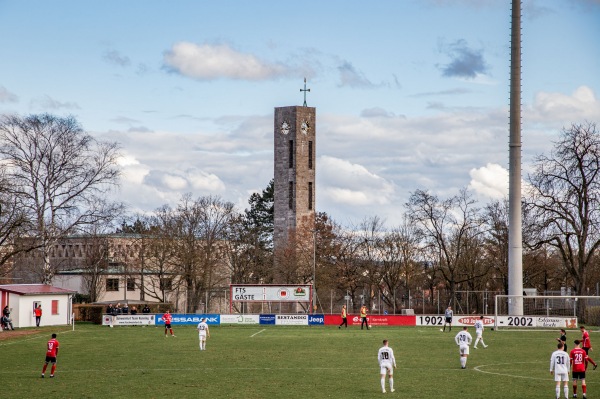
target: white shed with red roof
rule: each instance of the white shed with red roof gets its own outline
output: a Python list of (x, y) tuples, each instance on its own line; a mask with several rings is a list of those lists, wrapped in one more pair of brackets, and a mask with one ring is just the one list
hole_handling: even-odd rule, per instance
[(6, 285), (0, 285), (0, 299), (2, 310), (7, 305), (11, 312), (11, 317), (14, 327), (32, 327), (36, 326), (34, 311), (36, 307), (41, 305), (42, 313), (40, 326), (61, 325), (66, 325), (71, 323), (72, 306), (71, 302), (72, 296), (77, 292), (43, 284), (10, 284)]

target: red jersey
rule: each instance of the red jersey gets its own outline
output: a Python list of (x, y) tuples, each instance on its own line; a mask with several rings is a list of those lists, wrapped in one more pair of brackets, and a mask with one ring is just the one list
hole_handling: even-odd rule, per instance
[(591, 343), (590, 339), (589, 334), (585, 329), (582, 335), (582, 348), (591, 348)]
[(172, 316), (170, 313), (164, 313), (162, 317), (166, 325), (167, 324), (171, 324)]
[(42, 315), (42, 309), (40, 307), (36, 307), (38, 308), (35, 308), (34, 312), (36, 317), (41, 317)]
[(570, 356), (572, 368), (572, 372), (586, 372), (586, 366), (588, 357), (586, 353), (582, 348), (577, 347), (570, 351)]
[(51, 357), (56, 357), (58, 352), (59, 346), (59, 342), (54, 338), (53, 338), (48, 341), (47, 345), (47, 349), (46, 356)]

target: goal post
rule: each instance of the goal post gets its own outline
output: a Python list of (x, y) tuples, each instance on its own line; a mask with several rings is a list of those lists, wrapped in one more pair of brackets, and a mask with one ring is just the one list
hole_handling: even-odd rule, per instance
[[(600, 325), (600, 296), (571, 296), (509, 295), (495, 295), (495, 313), (494, 328), (499, 329), (510, 327), (531, 328), (576, 328), (580, 322), (592, 325)], [(522, 303), (524, 313), (517, 315), (509, 315), (509, 310), (515, 301)]]

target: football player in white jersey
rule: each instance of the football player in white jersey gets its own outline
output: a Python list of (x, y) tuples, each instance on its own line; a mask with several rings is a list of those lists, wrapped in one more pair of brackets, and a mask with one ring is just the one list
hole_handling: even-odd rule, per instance
[(482, 336), (484, 328), (484, 322), (483, 324), (484, 316), (480, 316), (480, 319), (476, 321), (474, 325), (476, 332), (476, 337), (474, 345), (474, 348), (477, 349), (477, 345), (480, 340), (484, 348), (487, 348), (487, 346), (484, 342)]
[(207, 318), (203, 318), (199, 324), (198, 323), (197, 329), (199, 333), (199, 344), (200, 350), (206, 350), (206, 339), (210, 337), (209, 328), (207, 322), (206, 324)]
[(466, 368), (467, 358), (469, 354), (469, 346), (472, 341), (472, 337), (467, 330), (467, 326), (464, 326), (462, 331), (459, 332), (455, 337), (455, 341), (459, 348), (461, 368), (464, 369)]
[(389, 376), (389, 384), (390, 392), (394, 392), (393, 381), (393, 371), (396, 367), (396, 363), (393, 351), (388, 345), (388, 339), (383, 340), (383, 346), (379, 349), (378, 354), (378, 360), (380, 368), (381, 384), (382, 392), (386, 394), (385, 383), (385, 378), (386, 372)]
[(563, 381), (564, 383), (564, 397), (568, 399), (569, 391), (568, 386), (570, 366), (570, 361), (569, 354), (564, 351), (564, 346), (562, 342), (559, 342), (557, 346), (558, 350), (554, 351), (552, 354), (550, 362), (550, 373), (554, 375), (554, 377), (556, 384), (555, 390), (557, 399), (561, 398), (560, 397), (560, 382)]

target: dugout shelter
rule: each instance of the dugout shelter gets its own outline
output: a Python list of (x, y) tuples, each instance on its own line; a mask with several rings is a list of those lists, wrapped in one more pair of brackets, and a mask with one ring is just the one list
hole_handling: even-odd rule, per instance
[(70, 324), (72, 311), (72, 298), (77, 292), (43, 284), (9, 284), (7, 285), (0, 285), (0, 300), (2, 309), (7, 305), (11, 311), (11, 318), (14, 327), (32, 327), (36, 326), (34, 311), (35, 307), (41, 305), (42, 307), (42, 313), (41, 326), (60, 325), (65, 325)]

